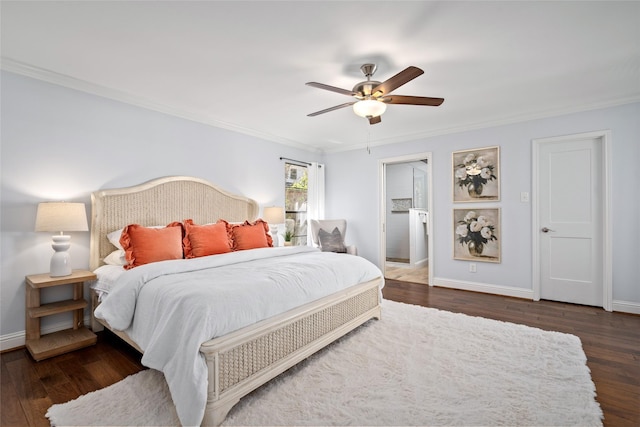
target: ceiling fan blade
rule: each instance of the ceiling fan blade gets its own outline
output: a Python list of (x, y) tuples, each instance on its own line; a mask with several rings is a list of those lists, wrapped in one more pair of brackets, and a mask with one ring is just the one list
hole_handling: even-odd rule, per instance
[(350, 90), (342, 89), (337, 87), (324, 84), (316, 82), (307, 82), (306, 85), (326, 90), (346, 95), (351, 96), (355, 96), (357, 93)]
[(373, 96), (378, 97), (391, 92), (401, 86), (416, 78), (425, 72), (419, 68), (411, 66), (373, 88), (372, 93)]
[(373, 125), (381, 122), (381, 116), (376, 116), (374, 117), (370, 117), (369, 120), (370, 125)]
[(445, 100), (442, 98), (422, 97), (414, 96), (391, 95), (380, 98), (379, 97), (379, 101), (390, 104), (399, 104), (416, 105), (437, 106), (441, 105)]
[(355, 101), (351, 102), (342, 104), (322, 110), (312, 113), (311, 113), (306, 116), (311, 117), (312, 117), (332, 111), (343, 108), (353, 105), (354, 103), (358, 101)]

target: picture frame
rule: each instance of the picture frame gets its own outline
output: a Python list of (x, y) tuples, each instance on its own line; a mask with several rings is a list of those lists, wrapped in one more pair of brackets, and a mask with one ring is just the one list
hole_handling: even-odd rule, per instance
[(456, 151), (452, 152), (452, 165), (453, 203), (485, 202), (500, 201), (500, 153), (499, 146), (487, 147)]
[(466, 261), (500, 263), (501, 261), (501, 233), (500, 208), (453, 208), (453, 259)]

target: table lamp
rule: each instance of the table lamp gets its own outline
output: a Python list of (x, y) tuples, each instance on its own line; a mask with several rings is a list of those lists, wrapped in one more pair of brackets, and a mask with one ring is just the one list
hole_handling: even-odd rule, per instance
[(283, 207), (265, 207), (263, 211), (263, 217), (262, 219), (268, 223), (275, 243), (274, 245), (277, 246), (279, 245), (278, 234), (278, 224), (281, 224), (285, 222), (285, 213)]
[(52, 247), (55, 251), (51, 259), (50, 268), (50, 276), (55, 277), (70, 275), (72, 272), (69, 253), (67, 251), (70, 246), (70, 236), (62, 233), (66, 231), (88, 231), (88, 226), (86, 212), (84, 203), (50, 202), (43, 202), (38, 205), (36, 218), (35, 231), (41, 231), (58, 232), (61, 234), (52, 236), (53, 241)]

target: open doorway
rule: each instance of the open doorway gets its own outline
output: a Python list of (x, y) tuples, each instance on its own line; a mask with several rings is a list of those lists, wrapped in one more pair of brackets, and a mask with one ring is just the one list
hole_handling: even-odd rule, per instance
[(381, 263), (385, 278), (424, 284), (431, 284), (429, 267), (431, 255), (430, 233), (431, 179), (430, 153), (421, 153), (413, 155), (380, 160), (381, 187), (380, 191), (381, 233)]

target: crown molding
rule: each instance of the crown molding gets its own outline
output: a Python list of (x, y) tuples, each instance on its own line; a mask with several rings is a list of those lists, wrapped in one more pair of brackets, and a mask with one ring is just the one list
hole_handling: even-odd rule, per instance
[(474, 123), (462, 124), (458, 126), (436, 129), (426, 132), (411, 134), (406, 134), (394, 137), (374, 140), (367, 143), (363, 143), (346, 147), (338, 147), (325, 150), (326, 153), (332, 153), (355, 150), (400, 143), (418, 141), (438, 136), (460, 133), (476, 130), (509, 125), (560, 116), (613, 107), (640, 102), (640, 96), (633, 96), (609, 101), (582, 105), (578, 107), (574, 107), (520, 115), (496, 120)]
[(257, 138), (313, 152), (318, 152), (321, 150), (288, 139), (212, 118), (188, 110), (180, 109), (109, 87), (93, 83), (67, 75), (28, 64), (5, 57), (0, 58), (0, 68), (6, 71), (87, 93), (125, 103), (131, 105), (219, 128), (237, 132)]
[(630, 97), (560, 109), (532, 113), (476, 123), (467, 123), (456, 126), (431, 130), (427, 132), (401, 135), (383, 139), (373, 140), (365, 143), (341, 147), (320, 149), (278, 136), (219, 120), (193, 112), (158, 103), (145, 98), (112, 88), (96, 84), (18, 61), (5, 57), (0, 58), (0, 68), (6, 71), (22, 75), (50, 83), (150, 110), (219, 128), (225, 129), (261, 139), (316, 153), (332, 153), (357, 150), (380, 146), (427, 139), (433, 137), (513, 124), (553, 117), (618, 106), (631, 103), (640, 102), (640, 95)]

